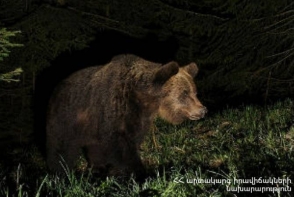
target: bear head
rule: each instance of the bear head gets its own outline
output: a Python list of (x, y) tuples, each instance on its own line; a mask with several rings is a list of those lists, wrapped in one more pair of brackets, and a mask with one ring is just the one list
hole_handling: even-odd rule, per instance
[(157, 83), (161, 83), (162, 85), (160, 92), (158, 115), (165, 120), (173, 124), (178, 124), (182, 123), (185, 119), (196, 120), (204, 117), (207, 112), (207, 109), (201, 103), (197, 97), (197, 90), (196, 86), (194, 82), (194, 78), (198, 72), (198, 68), (195, 63), (191, 63), (185, 66), (180, 67), (174, 62), (170, 62), (162, 67), (161, 69), (156, 72), (154, 81)]

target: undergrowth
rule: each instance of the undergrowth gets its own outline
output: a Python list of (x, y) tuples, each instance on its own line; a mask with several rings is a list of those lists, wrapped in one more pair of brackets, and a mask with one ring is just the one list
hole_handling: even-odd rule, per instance
[(211, 114), (203, 120), (195, 122), (189, 121), (177, 126), (170, 125), (159, 119), (155, 120), (155, 125), (141, 147), (141, 153), (142, 159), (150, 175), (145, 181), (137, 182), (135, 177), (125, 178), (118, 178), (110, 177), (103, 179), (96, 176), (89, 169), (79, 173), (75, 173), (65, 168), (66, 176), (62, 177), (50, 174), (46, 170), (44, 162), (36, 149), (31, 147), (13, 156), (24, 155), (18, 160), (18, 164), (9, 168), (5, 162), (0, 163), (0, 196), (7, 196), (24, 197), (28, 196), (43, 197), (60, 196), (71, 197), (122, 196), (200, 196), (279, 196), (293, 196), (294, 166), (294, 101), (289, 99), (267, 107), (247, 106), (231, 109), (230, 108), (215, 114)]

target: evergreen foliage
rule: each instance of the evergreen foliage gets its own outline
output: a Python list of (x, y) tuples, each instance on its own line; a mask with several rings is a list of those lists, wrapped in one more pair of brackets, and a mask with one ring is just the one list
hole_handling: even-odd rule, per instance
[[(84, 10), (85, 18), (95, 23), (102, 23), (104, 27), (123, 32), (133, 36), (142, 37), (147, 32), (156, 34), (158, 38), (164, 40), (171, 36), (175, 37), (179, 41), (180, 47), (177, 56), (178, 61), (186, 62), (195, 61), (199, 64), (204, 76), (200, 82), (205, 88), (201, 88), (207, 99), (217, 103), (242, 97), (257, 97), (265, 101), (271, 98), (275, 99), (293, 95), (294, 52), (293, 47), (294, 40), (293, 33), (294, 13), (293, 2), (289, 0), (273, 1), (245, 1), (239, 0), (225, 1), (219, 0), (215, 1), (207, 0), (198, 1), (186, 0), (155, 0), (145, 1), (131, 0), (127, 2), (108, 1), (104, 0), (99, 1), (89, 0), (80, 10)], [(67, 4), (77, 8), (77, 2), (68, 0)], [(91, 9), (87, 6), (91, 5)]]
[(9, 39), (9, 38), (14, 36), (18, 33), (21, 33), (18, 31), (7, 31), (7, 29), (5, 28), (1, 29), (0, 30), (0, 61), (4, 61), (3, 60), (4, 57), (8, 57), (10, 52), (8, 49), (8, 47), (10, 47), (23, 46), (20, 44), (15, 44), (10, 42)]
[[(9, 48), (22, 46), (24, 45), (20, 44), (11, 43), (9, 39), (12, 37), (16, 36), (17, 33), (20, 33), (20, 31), (9, 31), (5, 28), (1, 28), (3, 29), (0, 29), (0, 61), (3, 61), (4, 58), (9, 56), (10, 51)], [(18, 68), (13, 71), (4, 74), (0, 74), (0, 81), (4, 81), (8, 82), (15, 81), (20, 81), (17, 79), (12, 79), (16, 76), (18, 76), (21, 74), (22, 70), (21, 68)]]
[(66, 51), (77, 50), (87, 47), (88, 42), (93, 39), (94, 30), (92, 26), (82, 19), (80, 15), (65, 9), (55, 8), (44, 4), (28, 17), (16, 24), (15, 27), (21, 29), (23, 33), (20, 40), (24, 42), (26, 46), (26, 50), (18, 52), (16, 61), (23, 63), (23, 68), (27, 73), (38, 72), (49, 66), (51, 61), (52, 61), (61, 53)]
[[(219, 0), (215, 1), (207, 0), (198, 1), (186, 0), (152, 0), (148, 1), (138, 0), (123, 1), (93, 0), (82, 2), (74, 0), (52, 1), (43, 1), (48, 4), (36, 4), (37, 1), (31, 1), (26, 8), (31, 13), (13, 26), (22, 30), (23, 34), (21, 40), (26, 45), (26, 49), (17, 54), (17, 58), (12, 57), (9, 64), (17, 65), (21, 63), (25, 71), (35, 73), (50, 65), (50, 62), (63, 52), (85, 48), (97, 30), (110, 29), (135, 37), (141, 38), (150, 33), (156, 34), (161, 41), (171, 37), (177, 38), (180, 47), (177, 56), (177, 60), (184, 63), (195, 61), (199, 64), (203, 77), (199, 83), (206, 85), (201, 88), (208, 101), (223, 102), (231, 98), (246, 96), (247, 97), (259, 97), (265, 100), (269, 98), (278, 98), (293, 95), (293, 75), (294, 71), (293, 60), (293, 46), (294, 6), (292, 0), (245, 1), (239, 0), (225, 1)], [(15, 4), (6, 2), (7, 5), (15, 5), (16, 10), (25, 5), (11, 1)]]
[(212, 95), (212, 97), (220, 95), (230, 95), (233, 97), (245, 95), (262, 96), (265, 100), (268, 98), (278, 98), (293, 95), (293, 84), (294, 80), (293, 75), (294, 71), (293, 58), (293, 50), (294, 38), (293, 36), (294, 16), (293, 2), (287, 1), (278, 1), (254, 2), (235, 1), (235, 3), (228, 3), (222, 6), (215, 6), (215, 10), (229, 17), (225, 22), (221, 23), (207, 39), (207, 44), (204, 48), (203, 59), (204, 68), (209, 76), (206, 80), (204, 87), (208, 93), (212, 88), (217, 87), (224, 92), (218, 92), (217, 95)]

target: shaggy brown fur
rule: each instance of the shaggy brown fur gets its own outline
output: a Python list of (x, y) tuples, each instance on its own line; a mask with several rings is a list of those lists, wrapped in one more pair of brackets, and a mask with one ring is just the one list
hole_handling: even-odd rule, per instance
[(206, 112), (206, 108), (202, 106), (196, 96), (197, 91), (193, 79), (199, 70), (194, 62), (180, 69), (176, 62), (172, 62), (162, 65), (148, 61), (133, 55), (122, 55), (114, 58), (105, 66), (87, 68), (75, 73), (62, 82), (54, 92), (50, 101), (47, 120), (47, 162), (50, 169), (54, 171), (63, 171), (60, 163), (62, 157), (70, 169), (74, 168), (82, 149), (89, 164), (93, 169), (107, 171), (109, 175), (118, 175), (132, 173), (140, 174), (145, 171), (138, 153), (138, 148), (142, 141), (144, 136), (149, 130), (155, 116), (158, 115), (175, 125), (186, 119), (196, 120), (203, 117)]

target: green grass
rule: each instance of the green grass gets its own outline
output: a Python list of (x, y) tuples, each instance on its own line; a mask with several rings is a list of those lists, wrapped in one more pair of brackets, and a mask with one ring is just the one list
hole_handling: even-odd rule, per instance
[[(178, 196), (215, 196), (293, 196), (294, 184), (294, 101), (289, 99), (267, 107), (246, 106), (235, 109), (228, 109), (215, 114), (210, 114), (207, 118), (197, 122), (189, 121), (177, 126), (170, 125), (161, 120), (156, 120), (154, 128), (141, 147), (141, 155), (148, 172), (153, 175), (142, 183), (136, 182), (134, 178), (122, 179), (110, 177), (105, 180), (100, 179), (90, 172), (73, 173), (66, 170), (68, 176), (62, 177), (48, 175), (44, 167), (44, 163), (35, 147), (22, 152), (25, 161), (12, 170), (0, 172), (0, 196), (13, 196), (18, 197), (33, 196), (37, 197), (65, 196), (72, 197), (87, 196), (91, 197), (102, 196)], [(247, 183), (233, 182), (238, 179), (250, 179), (254, 177), (263, 179), (267, 181), (274, 178), (291, 179), (292, 183), (288, 185), (292, 192), (260, 192), (238, 192), (227, 191), (231, 187), (255, 188), (262, 187), (266, 188), (286, 187), (281, 183), (261, 183), (254, 185)], [(208, 180), (217, 181), (222, 181), (222, 183), (212, 183)], [(197, 183), (202, 180), (206, 180), (210, 183)]]

